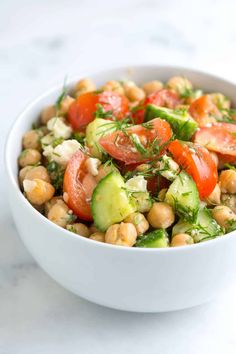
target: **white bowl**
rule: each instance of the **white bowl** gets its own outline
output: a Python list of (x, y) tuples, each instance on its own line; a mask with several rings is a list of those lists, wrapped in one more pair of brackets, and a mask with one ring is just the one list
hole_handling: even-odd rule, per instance
[[(26, 246), (38, 263), (50, 276), (67, 289), (92, 302), (112, 308), (130, 311), (143, 312), (160, 312), (188, 308), (206, 302), (226, 287), (236, 269), (236, 232), (227, 235), (210, 241), (185, 247), (162, 249), (151, 249), (129, 248), (109, 245), (90, 240), (73, 234), (52, 223), (33, 208), (20, 191), (17, 180), (17, 158), (21, 150), (21, 138), (24, 132), (29, 129), (38, 116), (42, 108), (56, 100), (61, 90), (61, 85), (45, 93), (28, 106), (16, 121), (9, 135), (5, 152), (7, 175), (7, 185), (10, 203), (14, 220), (20, 235)], [(129, 78), (141, 83), (157, 78), (164, 81), (174, 75), (181, 74), (189, 78), (195, 86), (207, 90), (222, 92), (233, 100), (236, 92), (236, 85), (211, 75), (187, 69), (171, 67), (151, 66), (136, 66), (131, 69), (123, 67), (94, 74), (86, 73), (99, 85), (111, 79)], [(68, 84), (73, 85), (74, 80)]]

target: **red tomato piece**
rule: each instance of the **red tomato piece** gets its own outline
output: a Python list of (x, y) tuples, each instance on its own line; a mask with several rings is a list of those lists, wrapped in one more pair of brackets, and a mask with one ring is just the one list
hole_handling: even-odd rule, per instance
[(145, 113), (145, 109), (148, 104), (153, 104), (153, 105), (165, 107), (173, 109), (182, 102), (181, 101), (181, 100), (177, 93), (174, 92), (168, 89), (161, 89), (147, 96), (145, 100), (135, 108), (133, 110), (132, 117), (135, 123), (137, 124), (141, 124), (144, 120)]
[(99, 140), (100, 144), (107, 153), (116, 159), (124, 162), (127, 164), (133, 164), (152, 160), (158, 157), (166, 150), (168, 143), (172, 136), (172, 131), (169, 124), (165, 121), (157, 118), (144, 125), (137, 125), (126, 128), (126, 131), (119, 131), (106, 135)]
[(172, 155), (175, 161), (191, 175), (197, 186), (201, 200), (211, 194), (215, 187), (218, 178), (217, 167), (215, 162), (207, 149), (199, 145), (191, 143), (183, 143), (178, 140), (174, 140), (174, 141), (170, 143), (168, 149)]
[(95, 92), (91, 92), (80, 95), (74, 102), (70, 105), (68, 113), (68, 119), (74, 130), (84, 130), (89, 123), (94, 120), (95, 116), (94, 115), (98, 108), (98, 105), (100, 105), (104, 113), (111, 113), (109, 119), (115, 118), (116, 119), (121, 120), (126, 117), (129, 111), (129, 101), (125, 96), (120, 94), (116, 92), (108, 91), (104, 91), (99, 93)]
[(96, 185), (96, 181), (94, 177), (89, 178), (85, 165), (86, 157), (83, 152), (77, 151), (72, 157), (68, 163), (65, 172), (64, 176), (64, 180), (63, 191), (67, 193), (68, 197), (68, 201), (67, 203), (70, 209), (80, 218), (87, 221), (91, 221), (93, 220), (89, 201), (91, 197), (92, 192)]
[(229, 162), (234, 162), (236, 159), (236, 124), (226, 123), (221, 123), (216, 123), (209, 127), (201, 127), (200, 130), (196, 132), (194, 139), (195, 142), (208, 148), (208, 150), (213, 151), (220, 154), (225, 156), (227, 161), (227, 155)]
[(210, 96), (208, 95), (204, 95), (199, 98), (193, 101), (189, 108), (189, 112), (192, 117), (198, 122), (200, 126), (204, 126), (207, 124), (216, 122), (216, 119), (213, 117), (219, 117), (220, 119), (221, 114), (217, 107), (213, 102)]

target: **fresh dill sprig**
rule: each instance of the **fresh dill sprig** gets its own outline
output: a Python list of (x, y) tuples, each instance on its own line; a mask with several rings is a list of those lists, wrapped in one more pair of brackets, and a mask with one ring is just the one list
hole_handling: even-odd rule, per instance
[(57, 99), (55, 104), (57, 115), (59, 114), (61, 108), (61, 104), (63, 100), (67, 94), (67, 90), (68, 91), (66, 84), (67, 78), (66, 76), (64, 79), (64, 81), (61, 94), (59, 96)]

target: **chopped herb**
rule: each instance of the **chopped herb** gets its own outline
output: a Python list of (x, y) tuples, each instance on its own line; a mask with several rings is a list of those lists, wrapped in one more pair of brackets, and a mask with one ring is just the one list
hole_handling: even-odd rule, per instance
[(225, 165), (224, 163), (224, 168), (226, 168), (236, 171), (236, 167), (228, 163), (226, 163)]
[(53, 149), (54, 148), (59, 145), (64, 141), (64, 138), (60, 137), (55, 139), (54, 139), (51, 145), (52, 145)]
[(56, 101), (55, 105), (57, 114), (58, 115), (61, 108), (61, 104), (63, 99), (64, 99), (66, 95), (68, 90), (66, 86), (66, 82), (67, 78), (65, 77), (63, 85), (61, 94), (59, 96)]
[(77, 140), (80, 144), (84, 145), (85, 143), (85, 134), (82, 132), (74, 132), (72, 135), (71, 139), (73, 139)]
[(94, 113), (95, 118), (101, 118), (105, 119), (109, 118), (113, 118), (113, 112), (111, 110), (105, 111), (103, 106), (100, 104), (96, 104), (97, 109)]
[(64, 174), (64, 170), (61, 165), (54, 161), (52, 161), (47, 165), (47, 169), (50, 176), (51, 181), (55, 189), (57, 194), (62, 194), (63, 182)]

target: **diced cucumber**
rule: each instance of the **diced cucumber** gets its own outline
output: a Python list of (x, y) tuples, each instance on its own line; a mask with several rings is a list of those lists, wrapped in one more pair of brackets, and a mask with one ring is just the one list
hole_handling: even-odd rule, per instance
[(179, 220), (177, 224), (173, 227), (172, 232), (172, 237), (177, 234), (182, 233), (186, 233), (192, 236), (194, 240), (195, 243), (204, 241), (218, 236), (223, 235), (223, 231), (221, 228), (212, 217), (211, 214), (210, 210), (206, 208), (202, 208), (204, 209), (200, 209), (196, 222), (192, 224), (184, 220)]
[(198, 190), (195, 183), (191, 177), (184, 171), (182, 171), (171, 184), (167, 192), (165, 197), (165, 201), (172, 206), (177, 214), (182, 218), (190, 222), (195, 222), (197, 218), (198, 213), (200, 206), (200, 202)]
[(169, 241), (168, 236), (165, 230), (163, 229), (157, 229), (145, 235), (139, 237), (136, 242), (135, 247), (152, 248), (164, 248), (169, 246)]
[(128, 195), (125, 183), (122, 177), (119, 172), (114, 171), (110, 173), (100, 181), (94, 190), (92, 197), (92, 213), (96, 227), (102, 231), (106, 231), (108, 227), (115, 223), (118, 223), (125, 219), (128, 215), (136, 211), (136, 207), (132, 200)]
[(114, 131), (115, 127), (113, 129), (113, 122), (100, 118), (96, 118), (95, 120), (88, 124), (88, 125), (86, 129), (86, 145), (89, 147), (91, 155), (94, 157), (101, 159), (104, 151), (103, 150), (99, 143), (99, 139), (106, 133), (110, 133)]
[(197, 122), (189, 115), (187, 111), (178, 111), (163, 107), (158, 107), (152, 104), (148, 104), (146, 110), (145, 117), (145, 121), (148, 121), (158, 117), (164, 119), (170, 124), (173, 131), (178, 139), (185, 140), (189, 140), (196, 131), (198, 127)]

